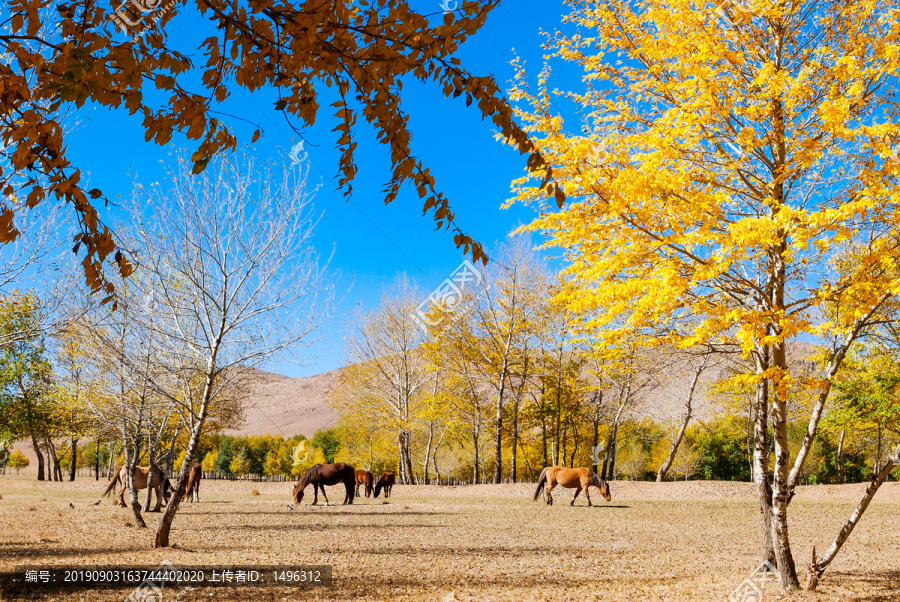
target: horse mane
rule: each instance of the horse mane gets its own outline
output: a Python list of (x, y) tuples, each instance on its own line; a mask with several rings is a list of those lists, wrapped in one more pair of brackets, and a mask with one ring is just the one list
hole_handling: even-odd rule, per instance
[(595, 486), (599, 487), (608, 486), (608, 483), (603, 479), (598, 476), (597, 473), (591, 472), (591, 476), (593, 483), (594, 481)]
[(317, 476), (322, 464), (317, 464), (313, 466), (302, 475), (298, 484), (301, 489), (305, 488), (315, 476)]

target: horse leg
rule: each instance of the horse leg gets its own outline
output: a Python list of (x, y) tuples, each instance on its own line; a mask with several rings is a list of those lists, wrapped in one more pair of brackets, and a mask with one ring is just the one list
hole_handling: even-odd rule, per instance
[(194, 503), (198, 503), (200, 502), (199, 497), (199, 491), (200, 483), (199, 479), (195, 482), (193, 492), (193, 501)]
[[(570, 506), (574, 506), (574, 503), (578, 496), (582, 490), (583, 489), (579, 486), (576, 490), (572, 500), (570, 503)], [(588, 496), (586, 488), (585, 490), (586, 496), (587, 494)]]
[(321, 489), (322, 494), (324, 499), (325, 499), (325, 506), (327, 507), (329, 504), (326, 494), (324, 484), (320, 484), (319, 486)]
[[(162, 492), (162, 483), (156, 485), (153, 489), (155, 490), (156, 500), (156, 504), (155, 508), (153, 512), (161, 512)], [(150, 491), (148, 487), (148, 496)]]
[(553, 506), (553, 499), (551, 493), (552, 489), (555, 488), (556, 484), (555, 480), (550, 479), (548, 485), (549, 485), (546, 494), (547, 500), (547, 504)]
[(585, 487), (585, 494), (588, 502), (588, 506), (592, 508), (592, 504), (590, 498), (589, 491), (589, 487)]
[(314, 488), (314, 500), (312, 504), (313, 506), (317, 505), (318, 489), (318, 485), (315, 483), (313, 484)]

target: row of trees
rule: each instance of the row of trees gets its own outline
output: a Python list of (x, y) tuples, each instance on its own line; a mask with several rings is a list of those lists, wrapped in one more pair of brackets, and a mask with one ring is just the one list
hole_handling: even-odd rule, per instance
[(72, 479), (78, 464), (79, 441), (92, 440), (98, 469), (104, 442), (116, 442), (107, 457), (111, 465), (122, 455), (131, 505), (138, 526), (147, 526), (142, 516), (150, 507), (149, 496), (142, 510), (130, 475), (143, 458), (151, 467), (151, 479), (178, 467), (176, 494), (157, 525), (156, 546), (167, 546), (170, 527), (177, 512), (189, 465), (195, 460), (203, 433), (240, 425), (243, 400), (254, 379), (253, 367), (278, 354), (294, 357), (330, 313), (332, 294), (321, 258), (310, 242), (316, 219), (300, 167), (286, 167), (278, 173), (256, 168), (247, 155), (237, 154), (217, 162), (200, 177), (193, 176), (189, 163), (180, 159), (164, 184), (145, 189), (138, 185), (122, 221), (115, 226), (136, 257), (135, 271), (117, 283), (115, 300), (103, 306), (88, 294), (73, 294), (42, 327), (30, 327), (43, 304), (36, 294), (11, 292), (0, 299), (0, 328), (9, 340), (0, 350), (0, 439), (30, 439), (38, 455), (38, 475), (61, 479), (61, 459), (66, 457)]
[[(488, 270), (475, 272), (449, 296), (421, 304), (427, 297), (403, 276), (383, 292), (380, 307), (356, 316), (346, 343), (348, 360), (330, 397), (341, 413), (342, 458), (356, 465), (395, 467), (404, 482), (425, 482), (452, 473), (474, 482), (531, 480), (547, 465), (591, 465), (605, 479), (623, 474), (643, 479), (650, 470), (660, 482), (672, 471), (679, 476), (751, 480), (754, 473), (754, 390), (743, 377), (752, 366), (737, 352), (709, 347), (657, 347), (647, 338), (633, 337), (611, 344), (576, 331), (576, 314), (552, 300), (560, 285), (550, 269), (520, 240), (502, 248)], [(826, 437), (808, 448), (809, 460), (797, 477), (806, 482), (835, 482), (873, 476), (883, 467), (882, 453), (900, 434), (889, 419), (900, 407), (889, 358), (873, 363), (870, 349), (855, 349), (853, 365), (867, 368), (863, 373), (846, 366), (834, 407), (822, 426), (839, 438)], [(808, 382), (795, 385), (789, 399), (788, 443), (795, 452), (804, 448), (810, 421), (803, 415), (815, 402), (816, 346), (800, 345), (791, 367)], [(882, 426), (875, 429), (871, 412), (858, 411), (863, 396), (871, 404), (872, 394), (857, 392), (872, 383), (880, 387)], [(691, 424), (701, 399), (708, 409), (711, 401), (734, 416), (713, 421), (717, 426)], [(900, 348), (900, 341), (884, 340), (880, 355)], [(774, 446), (768, 447), (765, 466), (774, 467)], [(849, 449), (872, 442), (872, 452)], [(633, 424), (645, 425), (635, 441)]]
[[(707, 480), (752, 481), (752, 424), (746, 417), (726, 413), (708, 421), (700, 420), (692, 423), (686, 430), (674, 458), (669, 462), (674, 437), (680, 430), (680, 422), (661, 423), (649, 418), (625, 420), (619, 425), (615, 468), (608, 468), (608, 478), (616, 480), (657, 480), (660, 466), (669, 464), (665, 480)], [(851, 437), (843, 430), (829, 430), (818, 440), (811, 453), (810, 461), (801, 479), (804, 484), (837, 484), (871, 479), (880, 469), (883, 456), (878, 455), (875, 438), (861, 430), (854, 430)], [(494, 458), (482, 452), (477, 472), (471, 443), (465, 435), (448, 437), (432, 455), (427, 480), (423, 464), (428, 440), (428, 430), (417, 429), (412, 432), (412, 455), (414, 459), (412, 483), (475, 482), (474, 475), (492, 474)], [(375, 433), (371, 439), (361, 440), (353, 417), (347, 416), (335, 430), (341, 445), (335, 459), (377, 472), (398, 469), (398, 454), (394, 437), (385, 432)], [(537, 428), (524, 428), (519, 447), (520, 471), (518, 477), (523, 481), (535, 481), (543, 466), (542, 436)], [(593, 462), (592, 449), (577, 445), (570, 439), (568, 447), (577, 451), (565, 457), (564, 466), (590, 466)], [(791, 449), (799, 449), (807, 426), (801, 420), (790, 424), (789, 438)], [(510, 446), (504, 446), (503, 462), (509, 464), (512, 456)], [(601, 439), (608, 435), (608, 425), (602, 425)], [(900, 468), (893, 471), (894, 479), (900, 479)], [(774, 457), (770, 455), (768, 462), (770, 469), (774, 464)], [(506, 472), (503, 481), (511, 480), (511, 474)]]

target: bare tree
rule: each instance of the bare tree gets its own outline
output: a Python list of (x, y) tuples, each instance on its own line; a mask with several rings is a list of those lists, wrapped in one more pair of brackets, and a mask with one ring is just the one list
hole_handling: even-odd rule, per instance
[(384, 428), (396, 433), (399, 459), (399, 476), (402, 483), (412, 483), (414, 475), (410, 445), (414, 425), (421, 419), (421, 407), (426, 386), (431, 377), (426, 358), (419, 348), (423, 338), (423, 332), (415, 319), (415, 310), (423, 295), (402, 275), (382, 294), (379, 307), (367, 313), (357, 315), (351, 324), (345, 347), (346, 368), (341, 373), (341, 390), (346, 392), (345, 398), (338, 401), (346, 407), (354, 406), (354, 413), (372, 415)]
[(171, 529), (206, 420), (219, 404), (232, 402), (235, 386), (243, 382), (248, 368), (255, 367), (276, 356), (298, 359), (296, 351), (312, 342), (311, 336), (330, 314), (333, 298), (332, 287), (326, 282), (325, 267), (311, 240), (316, 220), (310, 204), (311, 197), (299, 168), (284, 167), (280, 174), (257, 169), (248, 155), (239, 154), (220, 159), (200, 176), (192, 176), (190, 162), (181, 157), (164, 187), (138, 188), (134, 198), (133, 223), (135, 250), (146, 312), (145, 327), (159, 339), (164, 348), (158, 365), (145, 373), (155, 392), (166, 397), (189, 431), (188, 443), (173, 495), (157, 527), (155, 547), (168, 547)]
[(660, 466), (657, 473), (656, 482), (663, 482), (677, 455), (680, 446), (693, 416), (693, 402), (701, 376), (710, 364), (712, 353), (708, 350), (692, 362), (693, 376), (685, 396), (685, 409), (680, 422), (680, 426), (678, 431), (672, 439), (672, 445), (669, 453), (666, 459)]
[(536, 300), (545, 298), (548, 281), (542, 264), (529, 247), (530, 243), (525, 239), (517, 239), (511, 243), (502, 247), (479, 284), (474, 315), (477, 344), (476, 366), (484, 381), (494, 389), (495, 395), (494, 483), (501, 483), (503, 463), (502, 444), (504, 424), (504, 407), (513, 386), (510, 379), (523, 373), (529, 338), (534, 335), (529, 325), (535, 320), (539, 304)]

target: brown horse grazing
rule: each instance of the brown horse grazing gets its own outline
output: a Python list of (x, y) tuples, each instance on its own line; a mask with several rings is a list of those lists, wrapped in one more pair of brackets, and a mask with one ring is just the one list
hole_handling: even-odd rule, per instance
[[(114, 505), (120, 505), (125, 507), (124, 496), (126, 488), (126, 475), (124, 466), (120, 466), (115, 472), (102, 496), (110, 495), (114, 488), (118, 485), (122, 488), (114, 495), (118, 496), (118, 500), (114, 500)], [(171, 496), (171, 484), (168, 478), (164, 476), (161, 484), (157, 478), (152, 487), (156, 495), (156, 506), (153, 512), (160, 512), (162, 498), (167, 504)], [(150, 467), (135, 466), (133, 478), (136, 490), (146, 489)], [(162, 486), (162, 495), (159, 493)]]
[(202, 471), (201, 464), (194, 462), (191, 466), (188, 473), (188, 478), (186, 490), (181, 500), (184, 501), (190, 496), (192, 503), (199, 503), (199, 493), (200, 481), (202, 478)]
[(533, 501), (537, 500), (542, 490), (549, 481), (549, 485), (546, 492), (547, 504), (552, 505), (553, 501), (551, 493), (557, 484), (567, 488), (575, 488), (576, 492), (570, 505), (574, 505), (574, 501), (583, 489), (588, 501), (588, 506), (592, 506), (589, 494), (589, 487), (593, 486), (599, 489), (601, 494), (607, 501), (611, 500), (610, 488), (608, 483), (586, 467), (572, 469), (558, 466), (553, 466), (542, 469)]
[(359, 485), (365, 485), (365, 497), (368, 498), (371, 496), (372, 492), (374, 478), (371, 472), (363, 470), (357, 470), (355, 473), (355, 480), (356, 484), (355, 495), (359, 498)]
[(385, 498), (390, 498), (391, 491), (396, 479), (394, 472), (385, 472), (376, 483), (374, 490), (374, 497), (378, 499), (381, 489), (383, 488), (385, 492)]
[(300, 479), (293, 489), (293, 498), (297, 504), (301, 503), (304, 493), (304, 489), (311, 483), (314, 488), (314, 500), (312, 505), (316, 505), (318, 492), (320, 488), (327, 506), (328, 502), (324, 486), (344, 483), (346, 494), (343, 503), (344, 505), (353, 503), (355, 487), (355, 471), (353, 467), (345, 463), (336, 463), (334, 464), (317, 464), (310, 468)]

